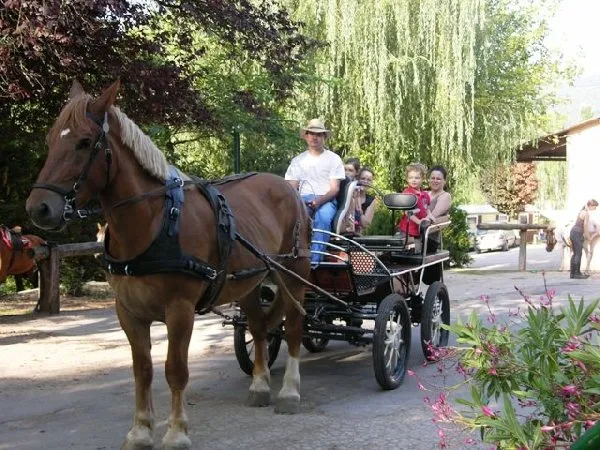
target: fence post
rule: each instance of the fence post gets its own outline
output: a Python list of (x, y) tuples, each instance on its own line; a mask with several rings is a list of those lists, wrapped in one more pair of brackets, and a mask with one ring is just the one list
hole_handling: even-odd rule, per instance
[(52, 314), (58, 314), (60, 311), (59, 274), (60, 256), (57, 246), (48, 246), (48, 256), (38, 262), (40, 272), (39, 285), (39, 300), (35, 310), (37, 312)]
[(527, 239), (527, 235), (528, 229), (522, 229), (519, 231), (520, 237), (519, 262), (519, 271), (526, 271), (526, 251)]

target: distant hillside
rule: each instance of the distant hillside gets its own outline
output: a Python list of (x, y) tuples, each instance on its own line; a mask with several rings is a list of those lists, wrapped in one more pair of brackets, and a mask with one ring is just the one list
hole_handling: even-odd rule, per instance
[(574, 86), (565, 86), (559, 89), (559, 96), (571, 100), (557, 108), (558, 112), (568, 117), (564, 125), (567, 126), (576, 123), (582, 120), (581, 115), (582, 108), (591, 107), (594, 116), (600, 116), (600, 73), (583, 75), (575, 79)]

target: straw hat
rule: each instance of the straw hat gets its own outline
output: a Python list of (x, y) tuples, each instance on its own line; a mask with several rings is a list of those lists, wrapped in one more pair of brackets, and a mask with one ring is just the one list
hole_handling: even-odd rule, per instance
[(300, 135), (303, 139), (307, 132), (318, 133), (326, 134), (325, 135), (326, 138), (330, 137), (331, 131), (325, 128), (323, 121), (319, 119), (311, 119), (305, 127), (300, 130)]

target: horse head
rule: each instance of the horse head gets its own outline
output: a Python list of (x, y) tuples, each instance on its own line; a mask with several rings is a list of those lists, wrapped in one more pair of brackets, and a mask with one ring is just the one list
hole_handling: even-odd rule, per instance
[[(45, 230), (62, 229), (71, 218), (77, 213), (77, 209), (85, 206), (91, 198), (107, 186), (110, 180), (110, 167), (112, 156), (108, 142), (108, 113), (115, 100), (119, 86), (118, 80), (95, 99), (84, 91), (81, 85), (76, 80), (71, 87), (70, 98), (51, 128), (46, 138), (49, 149), (46, 161), (26, 202), (26, 208), (35, 225)], [(97, 158), (98, 154), (103, 154), (104, 158)]]
[(555, 227), (551, 226), (553, 227), (549, 227), (545, 230), (546, 232), (546, 251), (548, 252), (552, 252), (557, 242), (557, 240), (555, 234)]

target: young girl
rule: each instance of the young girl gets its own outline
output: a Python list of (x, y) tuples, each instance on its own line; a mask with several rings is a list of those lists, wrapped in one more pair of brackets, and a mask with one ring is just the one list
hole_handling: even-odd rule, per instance
[(417, 201), (416, 210), (412, 215), (407, 214), (403, 215), (398, 226), (398, 231), (406, 235), (408, 228), (408, 236), (415, 237), (419, 237), (420, 234), (419, 229), (422, 220), (427, 218), (428, 212), (428, 207), (430, 203), (430, 198), (429, 194), (421, 189), (422, 182), (426, 175), (426, 168), (423, 164), (417, 163), (412, 163), (407, 166), (406, 175), (408, 185), (402, 192), (406, 194), (413, 194), (417, 196)]

